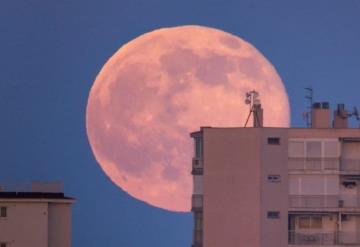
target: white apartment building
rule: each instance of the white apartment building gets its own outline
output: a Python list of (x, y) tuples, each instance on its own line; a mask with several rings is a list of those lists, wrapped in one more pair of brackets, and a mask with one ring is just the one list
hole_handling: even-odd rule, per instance
[(312, 111), (312, 128), (263, 128), (261, 122), (256, 128), (222, 128), (202, 127), (200, 131), (190, 134), (194, 139), (195, 152), (193, 160), (193, 171), (194, 185), (192, 201), (192, 208), (194, 219), (193, 247), (298, 247), (302, 246), (321, 247), (360, 246), (360, 128), (348, 128), (348, 114), (341, 105), (334, 112), (334, 118), (332, 122), (328, 103), (314, 103)]
[(58, 186), (53, 184), (33, 183), (31, 190), (25, 192), (0, 190), (0, 247), (71, 247), (71, 233), (72, 229), (71, 224), (72, 216), (71, 205), (75, 202), (74, 198), (66, 197), (63, 193), (58, 191)]

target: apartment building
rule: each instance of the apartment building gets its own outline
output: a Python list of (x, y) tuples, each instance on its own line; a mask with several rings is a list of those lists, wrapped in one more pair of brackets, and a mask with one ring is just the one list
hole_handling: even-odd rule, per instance
[(60, 190), (61, 185), (53, 183), (32, 183), (31, 188), (26, 191), (22, 189), (20, 191), (1, 189), (0, 192), (0, 247), (71, 247), (71, 205), (75, 202), (73, 198), (67, 197)]
[(190, 134), (194, 141), (194, 156), (192, 162), (192, 172), (194, 184), (192, 200), (192, 211), (194, 216), (193, 247), (263, 247), (338, 246), (360, 246), (360, 128), (348, 128), (348, 114), (341, 104), (332, 114), (327, 103), (314, 103), (312, 111), (312, 128), (266, 128), (254, 121), (254, 128), (221, 128), (203, 127), (198, 131)]

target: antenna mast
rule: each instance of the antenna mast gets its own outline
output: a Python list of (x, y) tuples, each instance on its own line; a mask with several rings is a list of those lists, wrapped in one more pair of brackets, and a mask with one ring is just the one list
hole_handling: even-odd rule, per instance
[(313, 88), (311, 87), (307, 87), (304, 89), (308, 92), (307, 93), (305, 97), (308, 101), (308, 105), (309, 104), (307, 108), (308, 109), (305, 113), (306, 126), (309, 128), (312, 126), (312, 116), (313, 98)]
[(248, 122), (250, 118), (251, 114), (253, 114), (254, 120), (254, 127), (263, 127), (262, 111), (261, 104), (259, 97), (259, 93), (257, 91), (253, 90), (251, 91), (246, 93), (245, 105), (246, 104), (250, 106), (250, 109), (249, 114), (245, 123), (244, 127), (247, 127)]

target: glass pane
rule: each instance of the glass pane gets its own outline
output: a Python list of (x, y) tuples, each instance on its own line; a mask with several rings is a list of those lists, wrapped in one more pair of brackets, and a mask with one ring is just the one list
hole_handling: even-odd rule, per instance
[(195, 139), (195, 157), (200, 159), (201, 158), (202, 150), (202, 139), (198, 137), (196, 138)]
[(309, 158), (316, 157), (321, 157), (321, 142), (319, 141), (309, 141), (306, 143), (307, 151), (307, 157), (311, 157)]
[(316, 229), (321, 229), (322, 227), (322, 217), (320, 216), (312, 216), (311, 221), (311, 228)]
[(339, 157), (339, 142), (337, 141), (325, 141), (324, 144), (324, 156), (327, 157)]
[(289, 194), (292, 195), (299, 195), (300, 193), (300, 179), (298, 175), (289, 175)]
[(293, 158), (299, 157), (303, 157), (305, 156), (304, 143), (303, 141), (291, 141), (289, 142), (289, 146), (288, 153), (289, 157), (295, 157)]
[(301, 191), (303, 195), (323, 195), (324, 193), (324, 176), (320, 175), (303, 175), (301, 178)]
[(302, 217), (299, 217), (299, 228), (302, 229), (309, 229), (310, 227), (310, 217), (306, 216)]

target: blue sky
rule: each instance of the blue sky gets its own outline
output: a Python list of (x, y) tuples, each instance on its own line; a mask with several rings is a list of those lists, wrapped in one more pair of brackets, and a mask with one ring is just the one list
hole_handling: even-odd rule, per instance
[(355, 105), (359, 106), (360, 72), (360, 0), (249, 1), (191, 0), (176, 1), (144, 0), (110, 0), (106, 1), (84, 0), (71, 1), (25, 0), (3, 0), (0, 4), (0, 110), (1, 114), (0, 129), (0, 181), (5, 183), (38, 180), (62, 180), (65, 184), (66, 192), (78, 199), (73, 212), (73, 247), (88, 246), (126, 247), (149, 246), (190, 246), (192, 222), (191, 214), (175, 214), (151, 207), (130, 197), (109, 181), (96, 163), (87, 140), (85, 126), (85, 112), (88, 93), (95, 77), (105, 62), (120, 46), (141, 34), (162, 27), (190, 24), (203, 25), (221, 29), (239, 36), (252, 44), (265, 55), (276, 68), (284, 82), (290, 98), (293, 126), (304, 126), (301, 115), (306, 109), (304, 86), (312, 86), (315, 91), (315, 100), (330, 101), (332, 107), (341, 102), (351, 107)]

